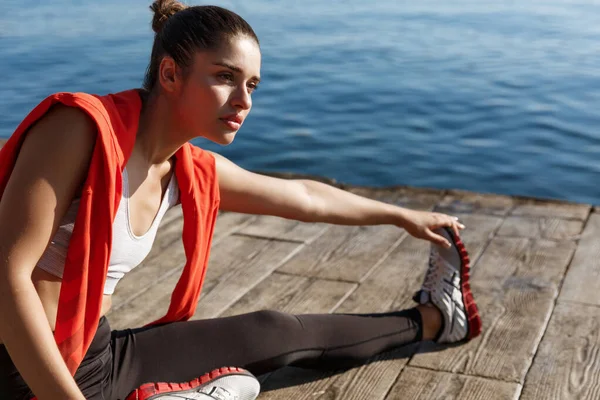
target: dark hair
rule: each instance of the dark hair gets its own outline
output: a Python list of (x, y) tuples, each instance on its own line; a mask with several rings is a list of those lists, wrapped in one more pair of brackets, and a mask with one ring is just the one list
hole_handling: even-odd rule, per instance
[(175, 0), (156, 0), (149, 8), (155, 13), (152, 22), (152, 28), (156, 32), (150, 61), (144, 81), (144, 88), (151, 92), (157, 79), (159, 65), (165, 55), (172, 57), (177, 64), (184, 69), (191, 65), (195, 50), (213, 50), (218, 48), (223, 41), (238, 36), (246, 36), (255, 40), (259, 44), (258, 38), (249, 24), (241, 17), (232, 11), (216, 6), (187, 6)]

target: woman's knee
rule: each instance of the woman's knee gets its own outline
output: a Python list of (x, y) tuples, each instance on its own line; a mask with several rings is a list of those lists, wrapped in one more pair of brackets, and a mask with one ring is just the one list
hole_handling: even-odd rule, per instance
[(257, 325), (263, 327), (269, 327), (269, 329), (284, 330), (295, 330), (302, 327), (300, 320), (294, 315), (274, 310), (262, 310), (252, 313), (252, 317), (256, 320)]

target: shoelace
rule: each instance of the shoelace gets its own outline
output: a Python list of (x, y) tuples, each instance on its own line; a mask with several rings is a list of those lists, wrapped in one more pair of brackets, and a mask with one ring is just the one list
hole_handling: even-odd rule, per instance
[(431, 293), (435, 289), (440, 278), (439, 275), (441, 269), (445, 267), (442, 261), (441, 256), (438, 251), (433, 247), (430, 252), (429, 262), (429, 266), (427, 270), (422, 288), (424, 290)]
[(183, 395), (173, 394), (172, 397), (181, 397), (182, 400), (203, 400), (208, 398), (218, 400), (236, 400), (238, 396), (236, 396), (227, 390), (218, 386), (214, 386), (207, 392), (203, 391), (199, 392), (190, 393)]
[(236, 396), (227, 390), (221, 387), (215, 387), (207, 393), (209, 395), (216, 399), (221, 400), (236, 400), (238, 396)]

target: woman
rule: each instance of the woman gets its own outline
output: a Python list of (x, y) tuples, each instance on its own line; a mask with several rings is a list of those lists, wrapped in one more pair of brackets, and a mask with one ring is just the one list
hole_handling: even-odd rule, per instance
[[(468, 258), (457, 232), (465, 227), (453, 216), (413, 211), (367, 199), (310, 180), (282, 180), (250, 173), (224, 158), (188, 144), (199, 135), (222, 145), (230, 144), (252, 108), (252, 95), (260, 80), (261, 52), (254, 30), (238, 15), (218, 7), (187, 7), (173, 0), (158, 0), (153, 3), (155, 39), (144, 88), (105, 96), (61, 93), (48, 97), (27, 116), (0, 153), (0, 222), (4, 228), (0, 233), (0, 392), (16, 399), (104, 399), (147, 398), (163, 393), (192, 393), (189, 398), (254, 399), (259, 387), (250, 373), (261, 374), (286, 365), (333, 367), (353, 365), (383, 351), (420, 340), (455, 342), (471, 339), (480, 333), (481, 325), (468, 283)], [(352, 225), (395, 224), (412, 235), (433, 242), (430, 265), (422, 290), (415, 296), (417, 308), (385, 314), (359, 315), (290, 315), (268, 310), (234, 317), (186, 322), (194, 312), (205, 272), (217, 210), (266, 214), (305, 221)], [(105, 316), (111, 305), (111, 295), (120, 278), (140, 263), (149, 252), (160, 220), (168, 208), (181, 203), (185, 221), (183, 233), (187, 262), (166, 316), (137, 330), (111, 331)], [(204, 373), (230, 364), (247, 369), (225, 368), (197, 378)], [(184, 382), (180, 385), (153, 384), (157, 382)]]

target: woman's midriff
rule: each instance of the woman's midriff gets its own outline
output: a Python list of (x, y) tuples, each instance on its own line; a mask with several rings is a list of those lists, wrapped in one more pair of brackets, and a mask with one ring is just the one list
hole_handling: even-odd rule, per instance
[[(54, 331), (61, 285), (61, 278), (55, 276), (47, 272), (36, 267), (33, 271), (32, 276), (33, 283), (40, 298), (48, 320), (52, 330)], [(112, 295), (104, 295), (102, 301), (101, 316), (103, 316), (109, 311), (112, 304)], [(0, 344), (2, 344), (2, 340), (0, 340)]]

